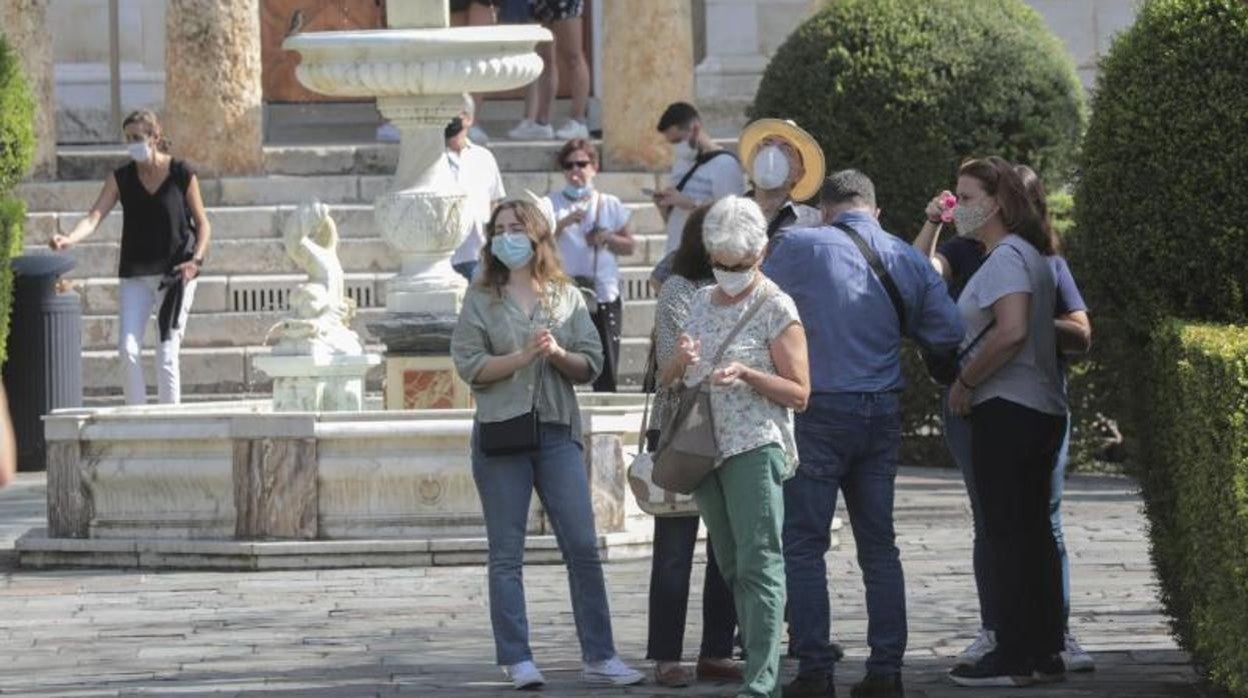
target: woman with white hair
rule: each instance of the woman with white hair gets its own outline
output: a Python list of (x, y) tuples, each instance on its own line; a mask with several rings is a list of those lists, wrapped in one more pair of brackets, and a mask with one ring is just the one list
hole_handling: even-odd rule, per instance
[[(681, 381), (689, 388), (708, 380), (719, 458), (717, 468), (700, 484), (694, 495), (712, 540), (721, 573), (732, 590), (747, 656), (742, 696), (770, 696), (777, 693), (780, 643), (785, 601), (785, 582), (781, 540), (783, 517), (783, 482), (793, 475), (798, 461), (793, 432), (793, 410), (804, 410), (810, 391), (806, 338), (794, 301), (758, 271), (767, 240), (765, 218), (756, 202), (732, 195), (714, 203), (706, 217), (702, 233), (717, 284), (699, 290), (692, 300), (687, 323), (674, 355), (665, 365), (660, 379), (665, 386)], [(722, 357), (719, 362), (701, 361), (702, 357)]]

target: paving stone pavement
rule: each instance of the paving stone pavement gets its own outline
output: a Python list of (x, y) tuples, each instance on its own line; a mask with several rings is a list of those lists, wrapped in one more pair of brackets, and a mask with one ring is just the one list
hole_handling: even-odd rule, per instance
[[(501, 696), (508, 690), (494, 666), (484, 567), (341, 570), (243, 573), (104, 570), (30, 571), (15, 568), (12, 539), (43, 520), (43, 477), (23, 473), (15, 486), (0, 492), (0, 694), (33, 696), (200, 695), (336, 696), (394, 695)], [(1073, 476), (1066, 489), (1065, 530), (1073, 564), (1072, 626), (1099, 664), (1096, 673), (1071, 677), (1067, 684), (1025, 690), (1027, 696), (1209, 696), (1169, 635), (1156, 596), (1140, 505), (1132, 480)], [(960, 481), (953, 472), (907, 468), (900, 477), (896, 513), (907, 582), (910, 632), (905, 678), (909, 697), (1020, 695), (1013, 691), (959, 689), (943, 677), (951, 658), (968, 642), (978, 623), (970, 563), (969, 512)], [(578, 683), (578, 655), (564, 572), (561, 566), (530, 566), (526, 575), (533, 648), (548, 679), (547, 696), (732, 696), (733, 686), (703, 685), (687, 690), (586, 688)], [(842, 696), (864, 671), (866, 619), (852, 536), (846, 535), (841, 549), (828, 555), (836, 634), (848, 652), (837, 673)], [(610, 563), (606, 569), (618, 647), (626, 659), (643, 668), (649, 562)], [(694, 594), (685, 652), (696, 652), (700, 600)]]

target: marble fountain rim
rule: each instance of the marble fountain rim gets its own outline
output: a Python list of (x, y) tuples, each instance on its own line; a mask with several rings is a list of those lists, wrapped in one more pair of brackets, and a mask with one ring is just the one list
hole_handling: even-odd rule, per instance
[(551, 33), (540, 25), (499, 25), (493, 26), (310, 32), (293, 35), (283, 41), (282, 48), (299, 52), (304, 64), (329, 60), (336, 61), (353, 59), (369, 61), (376, 60), (411, 61), (416, 60), (465, 58), (488, 59), (494, 54), (531, 53), (535, 44), (553, 39)]

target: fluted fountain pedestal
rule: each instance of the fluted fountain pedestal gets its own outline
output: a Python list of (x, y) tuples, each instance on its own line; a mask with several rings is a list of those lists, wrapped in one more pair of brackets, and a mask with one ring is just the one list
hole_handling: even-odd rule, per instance
[(282, 46), (301, 55), (297, 76), (306, 87), (325, 94), (348, 97), (376, 96), (379, 110), (401, 133), (399, 162), (391, 189), (375, 199), (375, 220), (381, 235), (401, 258), (401, 269), (387, 286), (386, 316), (368, 327), (387, 347), (386, 407), (392, 409), (465, 407), (470, 403), (467, 388), (454, 373), (449, 357), (450, 338), (467, 284), (451, 267), (450, 258), (466, 235), (465, 194), (456, 182), (445, 154), (444, 128), (461, 108), (463, 91), (490, 92), (521, 87), (539, 76), (543, 63), (533, 50), (538, 42), (551, 40), (550, 32), (538, 26), (446, 27), (443, 3), (404, 2), (397, 17), (405, 28), (356, 32), (323, 32), (293, 35)]

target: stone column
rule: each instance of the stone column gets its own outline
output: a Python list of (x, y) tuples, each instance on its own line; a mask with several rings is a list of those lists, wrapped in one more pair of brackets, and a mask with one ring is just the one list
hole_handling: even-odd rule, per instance
[(232, 0), (228, 2), (205, 2), (201, 0), (169, 0), (166, 13), (166, 63), (165, 128), (179, 156), (188, 159), (205, 175), (252, 174), (262, 171), (262, 99), (259, 0)]
[(10, 47), (19, 58), (35, 103), (34, 133), (36, 141), (36, 150), (30, 177), (37, 179), (51, 179), (56, 177), (56, 141), (53, 59), (52, 48), (47, 22), (49, 0), (0, 0), (0, 29)]
[(686, 0), (648, 0), (644, 3), (608, 2), (603, 3), (602, 112), (605, 163), (607, 167), (640, 166), (656, 171), (670, 166), (670, 148), (655, 128), (664, 108), (674, 101), (691, 101), (694, 95), (693, 64), (693, 40), (690, 3)]

